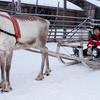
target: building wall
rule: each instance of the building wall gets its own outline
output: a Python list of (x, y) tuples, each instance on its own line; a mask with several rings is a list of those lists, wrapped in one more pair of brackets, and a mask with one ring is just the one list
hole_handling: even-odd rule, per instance
[(96, 19), (100, 19), (100, 8), (96, 8), (95, 11), (95, 17)]
[(100, 8), (90, 3), (85, 0), (67, 0), (77, 5), (86, 11), (85, 12), (80, 14), (83, 14), (81, 15), (87, 17), (92, 16), (92, 18), (100, 19)]
[(6, 10), (11, 9), (11, 3), (7, 2), (1, 2), (0, 0), (0, 8), (3, 9), (8, 9)]

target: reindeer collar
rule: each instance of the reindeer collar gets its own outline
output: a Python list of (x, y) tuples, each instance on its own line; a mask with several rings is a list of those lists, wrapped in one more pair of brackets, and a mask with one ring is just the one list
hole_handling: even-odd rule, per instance
[(16, 41), (18, 38), (21, 38), (20, 30), (17, 20), (12, 16), (9, 17), (5, 15), (1, 14), (0, 15), (1, 16), (10, 20), (13, 24), (14, 29), (15, 33), (15, 35), (12, 34), (2, 29), (0, 29), (0, 31), (9, 35), (16, 37)]

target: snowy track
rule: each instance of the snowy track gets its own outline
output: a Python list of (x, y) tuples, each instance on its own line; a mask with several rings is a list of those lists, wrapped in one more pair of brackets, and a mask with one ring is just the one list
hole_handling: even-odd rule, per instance
[[(50, 63), (50, 67), (52, 71), (50, 75), (51, 76), (44, 76), (44, 80), (42, 81), (36, 81), (35, 79), (37, 76), (39, 72), (41, 63), (41, 55), (39, 54), (34, 53), (22, 50), (21, 50), (14, 51), (11, 72), (11, 84), (13, 89), (12, 91), (8, 93), (4, 93), (0, 94), (0, 100), (100, 100), (100, 70), (97, 70), (95, 71), (91, 69), (87, 68), (80, 63), (80, 64), (73, 65), (71, 66), (67, 66), (60, 63), (57, 58), (49, 57)], [(47, 43), (47, 48), (48, 46), (49, 50), (55, 51), (56, 49), (56, 43)]]

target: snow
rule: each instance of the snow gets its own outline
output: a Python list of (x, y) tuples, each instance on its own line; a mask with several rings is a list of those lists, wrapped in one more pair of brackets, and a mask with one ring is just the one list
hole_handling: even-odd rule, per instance
[(99, 7), (100, 7), (100, 0), (85, 0), (87, 1)]
[[(51, 76), (44, 76), (44, 79), (41, 81), (36, 81), (35, 79), (37, 76), (39, 72), (41, 63), (41, 55), (39, 54), (26, 51), (22, 50), (16, 50), (14, 52), (11, 70), (11, 76), (10, 74), (11, 79), (11, 83), (13, 90), (8, 93), (1, 93), (0, 96), (0, 100), (100, 100), (100, 70), (93, 70), (84, 66), (80, 63), (81, 64), (72, 65), (70, 66), (64, 65), (58, 61), (58, 59), (53, 57), (49, 57), (50, 65), (50, 67), (52, 71), (50, 75)], [(56, 51), (56, 49), (57, 43), (47, 43), (47, 48), (48, 46), (49, 50)], [(69, 52), (71, 52), (70, 49)]]
[[(58, 1), (60, 3), (59, 6), (61, 8), (63, 8), (63, 0), (38, 0), (38, 5), (47, 6), (54, 7), (58, 7)], [(67, 2), (67, 7), (68, 9), (77, 10), (83, 11), (83, 9), (82, 9), (76, 5), (68, 1)], [(21, 3), (34, 4), (35, 5), (36, 4), (36, 0), (21, 0)], [(11, 2), (13, 0), (0, 0), (1, 1), (10, 1)], [(18, 0), (14, 0), (16, 1)]]

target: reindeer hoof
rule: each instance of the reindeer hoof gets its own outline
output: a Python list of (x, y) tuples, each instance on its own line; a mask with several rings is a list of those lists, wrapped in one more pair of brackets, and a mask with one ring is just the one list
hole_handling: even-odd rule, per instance
[(41, 74), (39, 74), (36, 79), (36, 80), (40, 81), (38, 80), (43, 80), (44, 76)]
[[(44, 79), (40, 79), (36, 78), (35, 80), (40, 81)], [(43, 76), (43, 78), (44, 78), (44, 77)]]
[(47, 71), (45, 71), (44, 75), (49, 76), (51, 71), (50, 69)]
[(7, 91), (1, 90), (1, 93), (5, 92), (6, 93), (10, 91)]
[(6, 93), (12, 90), (11, 86), (10, 88), (5, 89), (3, 90), (2, 88), (1, 93), (6, 92)]
[(45, 72), (44, 75), (49, 76), (50, 74)]
[(11, 85), (8, 85), (4, 82), (2, 82), (1, 87), (2, 88), (1, 93), (6, 92), (8, 92), (12, 90), (12, 89)]

